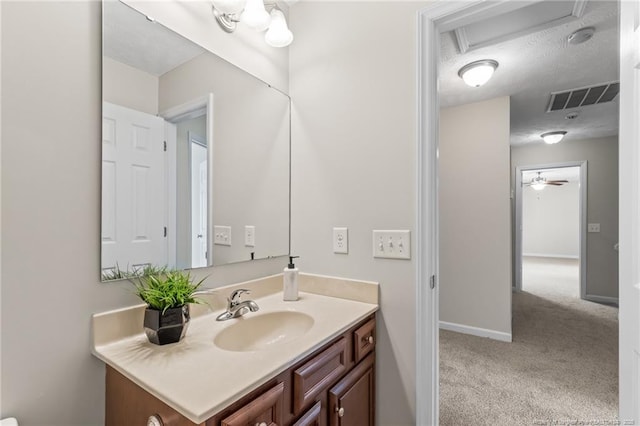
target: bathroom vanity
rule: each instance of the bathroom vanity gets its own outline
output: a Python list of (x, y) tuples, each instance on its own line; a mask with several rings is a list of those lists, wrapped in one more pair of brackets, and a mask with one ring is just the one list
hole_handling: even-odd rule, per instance
[[(187, 337), (179, 343), (162, 347), (147, 342), (142, 330), (136, 331), (130, 323), (135, 320), (139, 307), (93, 315), (94, 343), (93, 354), (106, 362), (106, 426), (126, 424), (232, 426), (253, 425), (373, 425), (375, 409), (375, 365), (377, 284), (300, 274), (300, 301), (282, 302), (281, 275), (221, 289), (211, 300), (212, 311), (196, 307)], [(221, 322), (214, 321), (225, 294), (239, 287), (252, 289), (251, 297), (261, 308), (240, 318)]]

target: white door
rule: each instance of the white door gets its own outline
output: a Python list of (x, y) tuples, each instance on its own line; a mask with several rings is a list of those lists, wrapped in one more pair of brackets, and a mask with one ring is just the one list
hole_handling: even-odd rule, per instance
[(620, 276), (619, 290), (620, 312), (619, 318), (620, 322), (620, 419), (623, 424), (640, 424), (640, 172), (640, 77), (640, 0), (622, 0), (620, 6), (620, 81), (621, 85), (620, 98), (619, 164), (620, 170), (620, 230), (619, 234)]
[(207, 267), (207, 207), (208, 203), (207, 192), (207, 149), (205, 139), (189, 131), (191, 182), (191, 258), (191, 267)]
[(165, 234), (165, 215), (164, 148), (164, 120), (158, 117), (116, 105), (103, 102), (102, 191), (102, 268), (104, 272), (117, 266), (122, 270), (133, 270), (148, 264), (162, 266), (167, 264), (167, 248)]

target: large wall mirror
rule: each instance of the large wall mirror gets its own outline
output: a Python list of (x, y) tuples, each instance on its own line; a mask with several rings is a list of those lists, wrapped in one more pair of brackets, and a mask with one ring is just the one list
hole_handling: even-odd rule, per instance
[(290, 193), (290, 97), (118, 1), (103, 1), (103, 87), (101, 268), (103, 280), (117, 279), (161, 267), (189, 269), (288, 255), (289, 251)]

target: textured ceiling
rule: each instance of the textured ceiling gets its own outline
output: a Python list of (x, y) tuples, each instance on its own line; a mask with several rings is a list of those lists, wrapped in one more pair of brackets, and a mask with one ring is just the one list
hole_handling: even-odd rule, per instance
[[(204, 52), (203, 48), (169, 30), (163, 26), (149, 21), (145, 16), (116, 0), (103, 2), (103, 55), (122, 63), (126, 64), (155, 76), (160, 76)], [(216, 23), (212, 20), (212, 26)]]
[[(582, 18), (574, 18), (561, 24), (547, 27), (539, 31), (459, 54), (454, 32), (443, 33), (441, 39), (440, 89), (441, 105), (447, 107), (480, 101), (502, 96), (511, 96), (511, 145), (543, 143), (539, 135), (547, 131), (567, 130), (566, 140), (602, 137), (616, 135), (618, 127), (618, 98), (607, 104), (588, 106), (550, 113), (546, 112), (551, 92), (566, 90), (618, 80), (618, 54), (617, 3), (613, 1), (588, 1)], [(467, 63), (481, 59), (496, 59), (500, 64), (493, 77), (485, 86), (474, 88), (467, 86), (457, 75), (459, 69)], [(597, 30), (592, 39), (580, 45), (568, 45), (567, 38), (572, 32), (585, 26), (593, 26)], [(579, 116), (572, 121), (564, 118), (571, 111), (579, 112)]]

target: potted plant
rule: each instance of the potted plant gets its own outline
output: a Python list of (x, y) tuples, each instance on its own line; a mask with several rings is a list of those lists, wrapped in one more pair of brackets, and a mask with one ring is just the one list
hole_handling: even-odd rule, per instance
[(136, 293), (147, 305), (144, 318), (144, 327), (146, 335), (151, 343), (161, 345), (178, 342), (185, 336), (190, 320), (189, 303), (202, 303), (200, 299), (195, 298), (194, 294), (205, 279), (194, 284), (189, 272), (177, 270), (168, 270), (160, 269), (161, 273), (155, 273), (138, 276), (132, 280), (136, 288)]

